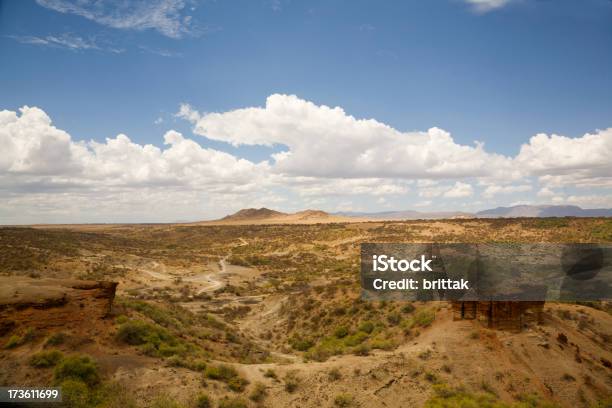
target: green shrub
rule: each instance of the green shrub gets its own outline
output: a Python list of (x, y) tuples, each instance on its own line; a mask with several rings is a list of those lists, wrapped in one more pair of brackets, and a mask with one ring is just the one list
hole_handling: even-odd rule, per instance
[(211, 400), (207, 394), (201, 394), (197, 397), (196, 401), (196, 405), (195, 403), (196, 408), (212, 408), (213, 405)]
[(68, 379), (60, 383), (62, 397), (62, 401), (64, 405), (70, 408), (84, 408), (89, 407), (90, 392), (88, 386), (84, 382), (77, 379)]
[(426, 380), (432, 383), (438, 383), (439, 381), (438, 377), (435, 373), (427, 371), (424, 376)]
[(184, 405), (169, 396), (164, 394), (165, 395), (160, 395), (155, 398), (151, 403), (150, 408), (184, 408)]
[(178, 319), (180, 316), (176, 313), (172, 314), (171, 312), (156, 305), (146, 302), (138, 300), (122, 300), (121, 304), (131, 309), (138, 311), (160, 325), (166, 327), (180, 327), (181, 323)]
[(349, 347), (354, 347), (364, 342), (368, 337), (368, 336), (365, 332), (361, 331), (344, 338), (344, 344)]
[(233, 367), (226, 365), (221, 364), (217, 366), (208, 366), (205, 370), (204, 374), (206, 378), (207, 378), (224, 382), (228, 385), (229, 389), (236, 392), (241, 392), (245, 389), (249, 382), (245, 379), (239, 376), (239, 374)]
[(222, 364), (217, 366), (208, 366), (205, 371), (205, 376), (210, 379), (226, 381), (230, 379), (238, 376), (238, 372), (234, 368), (230, 366)]
[(193, 369), (191, 370), (203, 372), (207, 367), (207, 365), (205, 361), (198, 359), (191, 361), (188, 366), (188, 368)]
[(128, 318), (126, 315), (120, 315), (116, 317), (115, 322), (117, 324), (123, 324), (130, 320)]
[(421, 327), (427, 327), (432, 324), (435, 319), (435, 311), (428, 308), (418, 309), (414, 317), (415, 324)]
[(97, 364), (88, 356), (73, 355), (65, 358), (56, 366), (54, 373), (55, 382), (61, 382), (68, 379), (78, 380), (90, 386), (98, 384), (100, 380)]
[(592, 408), (607, 408), (612, 407), (612, 397), (608, 397), (608, 398), (603, 399), (595, 403)]
[(374, 329), (375, 328), (374, 323), (373, 323), (370, 321), (365, 321), (359, 326), (359, 330), (365, 333), (370, 334)]
[(63, 357), (63, 355), (60, 351), (56, 350), (49, 351), (43, 351), (36, 353), (32, 355), (29, 362), (31, 366), (38, 368), (46, 368), (54, 366), (58, 364)]
[(145, 354), (152, 356), (163, 357), (168, 357), (176, 355), (184, 355), (189, 351), (188, 347), (171, 334), (164, 328), (141, 321), (137, 320), (131, 320), (121, 325), (116, 335), (118, 341), (131, 345), (140, 345)]
[(328, 373), (328, 378), (332, 381), (336, 381), (340, 379), (341, 379), (342, 376), (340, 370), (337, 368), (332, 368)]
[(346, 347), (343, 340), (337, 338), (333, 336), (324, 339), (318, 344), (314, 347), (309, 350), (305, 355), (306, 359), (317, 361), (325, 361), (330, 357), (334, 355), (338, 355), (343, 354)]
[(142, 321), (135, 320), (123, 323), (118, 330), (116, 337), (121, 342), (131, 345), (141, 345), (147, 343), (155, 336), (159, 336), (161, 330), (154, 326)]
[(412, 303), (408, 303), (404, 305), (401, 310), (402, 312), (408, 314), (408, 313), (412, 313), (415, 309), (414, 305)]
[(353, 349), (353, 353), (356, 355), (362, 356), (366, 356), (369, 355), (370, 350), (370, 346), (364, 342)]
[(387, 316), (387, 320), (391, 326), (392, 325), (395, 326), (399, 324), (401, 320), (401, 316), (400, 314), (396, 312), (392, 312)]
[(287, 392), (292, 393), (296, 391), (299, 386), (300, 380), (300, 379), (297, 375), (297, 373), (293, 371), (289, 371), (284, 378), (284, 387)]
[(255, 383), (254, 387), (249, 396), (250, 399), (255, 402), (260, 402), (264, 400), (267, 395), (267, 389), (265, 385), (261, 383), (257, 382), (259, 383)]
[(59, 333), (55, 333), (49, 337), (46, 341), (45, 345), (48, 346), (55, 346), (63, 344), (67, 339), (68, 336), (65, 333), (61, 332), (57, 332)]
[(295, 336), (290, 339), (289, 338), (289, 343), (294, 350), (301, 351), (306, 351), (313, 347), (314, 343), (312, 340), (298, 336)]
[(264, 377), (269, 378), (275, 379), (276, 380), (278, 378), (276, 373), (272, 368), (268, 368), (265, 372), (264, 375)]
[(230, 390), (231, 390), (235, 392), (240, 392), (244, 391), (244, 390), (249, 383), (247, 379), (237, 376), (227, 380), (227, 384)]
[(498, 397), (490, 393), (484, 393), (476, 394), (470, 393), (461, 388), (451, 388), (444, 384), (437, 384), (433, 386), (434, 394), (425, 404), (423, 408), (459, 408), (468, 407), (491, 408), (554, 408), (558, 405), (541, 400), (538, 396), (519, 396), (519, 402), (510, 405), (503, 402), (499, 401)]
[[(561, 408), (557, 404), (550, 402), (542, 400), (538, 395), (530, 394), (522, 394), (517, 397), (519, 402), (511, 406), (511, 408)], [(610, 406), (608, 405), (606, 408)]]
[(334, 399), (334, 406), (343, 408), (345, 407), (349, 407), (354, 405), (354, 400), (353, 396), (349, 394), (344, 393), (337, 395)]
[(343, 338), (347, 336), (349, 332), (346, 326), (340, 326), (336, 328), (334, 332), (334, 336), (337, 338)]
[(136, 398), (133, 392), (126, 386), (117, 382), (112, 382), (103, 385), (98, 389), (96, 397), (99, 402), (97, 406), (99, 408), (137, 408)]
[(392, 350), (395, 346), (395, 344), (390, 340), (376, 339), (374, 339), (370, 341), (369, 345), (371, 349)]
[(15, 348), (31, 341), (35, 338), (35, 333), (32, 328), (28, 328), (22, 335), (12, 335), (4, 346), (5, 349), (10, 349)]
[(23, 338), (20, 336), (16, 335), (12, 335), (7, 341), (4, 346), (5, 349), (11, 349), (17, 347), (22, 344), (23, 344)]
[(221, 408), (247, 408), (247, 404), (246, 401), (241, 398), (230, 398), (224, 397), (223, 399), (219, 401), (219, 403), (218, 407)]

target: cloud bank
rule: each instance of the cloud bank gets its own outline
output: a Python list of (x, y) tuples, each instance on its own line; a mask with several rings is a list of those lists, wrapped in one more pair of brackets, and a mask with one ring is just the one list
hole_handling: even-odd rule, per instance
[(480, 142), (469, 145), (458, 144), (449, 132), (435, 127), (422, 132), (404, 132), (373, 119), (356, 119), (341, 108), (315, 104), (292, 95), (275, 94), (268, 97), (264, 106), (243, 108), (225, 112), (201, 113), (188, 105), (182, 105), (177, 115), (191, 123), (204, 144), (208, 138), (235, 146), (251, 145), (280, 146), (281, 151), (258, 163), (216, 149), (208, 148), (174, 130), (165, 132), (159, 146), (136, 144), (124, 133), (99, 141), (75, 140), (70, 134), (53, 126), (51, 119), (41, 108), (25, 106), (18, 111), (0, 110), (0, 223), (82, 221), (169, 221), (207, 218), (222, 215), (238, 208), (257, 205), (278, 207), (289, 210), (316, 206), (328, 210), (350, 209), (381, 210), (381, 206), (403, 209), (426, 206), (432, 209), (476, 210), (484, 206), (503, 205), (518, 202), (579, 204), (588, 208), (612, 206), (612, 129), (605, 129), (574, 138), (557, 135), (536, 134), (521, 146), (518, 155), (509, 157), (490, 151)]

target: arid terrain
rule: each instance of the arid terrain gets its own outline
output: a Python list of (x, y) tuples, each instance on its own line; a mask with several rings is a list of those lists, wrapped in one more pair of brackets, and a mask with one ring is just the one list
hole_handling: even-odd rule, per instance
[[(359, 222), (312, 211), (303, 213), (237, 217), (210, 223), (190, 224), (5, 227), (0, 229), (0, 385), (62, 385), (66, 406), (141, 407), (612, 407), (612, 306), (605, 302), (570, 304), (545, 303), (543, 324), (531, 324), (516, 332), (489, 329), (474, 321), (455, 321), (447, 302), (373, 302), (361, 300), (359, 282), (359, 244), (363, 242), (612, 242), (612, 220), (601, 218), (456, 219), (452, 220)], [(108, 285), (99, 282), (118, 282), (114, 296)]]

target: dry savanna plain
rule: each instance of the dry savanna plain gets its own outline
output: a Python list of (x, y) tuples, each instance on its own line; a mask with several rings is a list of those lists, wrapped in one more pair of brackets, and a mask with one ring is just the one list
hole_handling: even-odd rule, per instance
[(450, 304), (443, 302), (377, 302), (361, 300), (359, 281), (359, 245), (363, 242), (585, 242), (612, 243), (612, 220), (603, 218), (511, 219), (464, 219), (427, 221), (351, 222), (334, 218), (318, 223), (312, 216), (308, 222), (269, 223), (240, 221), (196, 224), (41, 226), (0, 228), (0, 386), (62, 386), (64, 405), (72, 407), (372, 407), (612, 407), (612, 306), (604, 302), (573, 304), (545, 303), (542, 323), (526, 325), (520, 332), (489, 329), (475, 320), (453, 320)]

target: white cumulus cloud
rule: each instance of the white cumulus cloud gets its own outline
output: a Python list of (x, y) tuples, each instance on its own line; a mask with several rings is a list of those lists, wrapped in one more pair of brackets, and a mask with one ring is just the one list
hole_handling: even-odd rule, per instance
[(484, 197), (489, 198), (499, 194), (510, 194), (520, 192), (524, 192), (532, 190), (532, 185), (523, 184), (521, 185), (509, 185), (505, 186), (495, 185), (490, 185), (484, 190), (483, 195)]
[[(0, 152), (0, 190), (6, 205), (12, 203), (19, 207), (29, 197), (49, 196), (41, 201), (48, 206), (53, 204), (73, 205), (84, 200), (112, 200), (128, 209), (127, 202), (139, 202), (144, 197), (155, 197), (164, 196), (167, 203), (173, 202), (173, 198), (186, 197), (192, 200), (197, 192), (208, 196), (226, 194), (236, 196), (265, 192), (269, 171), (267, 161), (258, 164), (214, 149), (208, 149), (172, 130), (164, 135), (164, 148), (134, 143), (123, 133), (102, 142), (90, 141), (74, 141), (68, 133), (55, 127), (46, 113), (36, 107), (22, 107), (19, 112), (5, 110), (0, 112), (0, 144), (3, 148)], [(202, 205), (202, 196), (198, 202), (189, 205)], [(172, 206), (168, 204), (167, 210), (172, 212)]]
[(200, 114), (187, 105), (182, 106), (178, 115), (194, 123), (194, 132), (210, 139), (227, 142), (235, 146), (246, 145), (285, 145), (289, 150), (274, 155), (273, 170), (286, 174), (318, 177), (373, 178), (440, 178), (493, 177), (502, 173), (513, 174), (509, 159), (501, 155), (486, 152), (482, 144), (477, 143), (473, 146), (462, 145), (455, 142), (449, 133), (439, 128), (432, 128), (423, 132), (402, 132), (373, 119), (358, 119), (348, 114), (341, 108), (315, 104), (292, 95), (273, 94), (267, 98), (265, 107), (250, 107), (222, 113), (212, 113)]
[(449, 190), (442, 195), (447, 198), (462, 198), (469, 197), (473, 195), (473, 187), (469, 184), (461, 182), (456, 182), (454, 186)]

